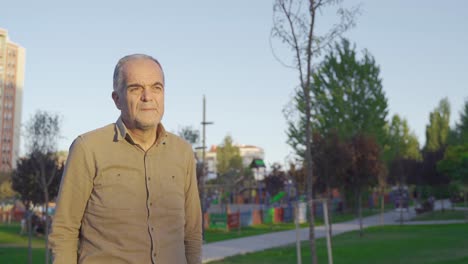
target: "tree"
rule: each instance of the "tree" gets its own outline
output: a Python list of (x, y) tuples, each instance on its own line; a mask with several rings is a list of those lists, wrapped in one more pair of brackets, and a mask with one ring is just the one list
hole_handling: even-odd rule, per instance
[(430, 152), (436, 151), (446, 146), (449, 134), (450, 128), (449, 124), (450, 120), (450, 103), (446, 97), (439, 102), (439, 106), (435, 108), (435, 110), (429, 114), (429, 123), (426, 127), (426, 144), (423, 150)]
[(414, 132), (410, 131), (410, 129), (407, 120), (403, 118), (403, 119), (396, 113), (386, 128), (387, 135), (386, 138), (386, 143), (384, 149), (384, 158), (387, 163), (391, 163), (393, 159), (399, 158), (421, 160), (422, 158), (420, 151), (419, 143), (417, 137)]
[(358, 213), (360, 225), (360, 236), (363, 236), (362, 215), (362, 193), (367, 188), (377, 185), (378, 181), (378, 175), (382, 173), (383, 165), (380, 159), (380, 150), (376, 140), (372, 137), (361, 134), (354, 136), (351, 142), (351, 146), (353, 155), (351, 169), (349, 175), (348, 182), (356, 196)]
[(185, 126), (180, 129), (179, 128), (178, 134), (179, 136), (188, 142), (192, 145), (194, 145), (199, 142), (200, 136), (200, 135), (199, 131), (190, 126)]
[[(28, 152), (27, 158), (19, 161), (17, 170), (15, 174), (16, 180), (22, 179), (23, 181), (28, 183), (31, 189), (27, 191), (21, 191), (25, 187), (15, 185), (18, 189), (14, 188), (23, 195), (32, 197), (22, 199), (28, 199), (32, 202), (39, 202), (44, 203), (46, 223), (45, 222), (46, 253), (45, 257), (46, 263), (49, 263), (48, 237), (49, 231), (49, 226), (48, 207), (49, 201), (57, 195), (60, 171), (62, 166), (58, 162), (55, 154), (58, 140), (60, 133), (60, 121), (59, 116), (43, 111), (37, 111), (27, 124), (26, 129)], [(37, 197), (40, 192), (42, 197)]]
[[(334, 132), (341, 141), (348, 141), (359, 135), (371, 136), (377, 141), (379, 148), (383, 145), (386, 139), (385, 127), (388, 110), (387, 99), (383, 90), (379, 67), (372, 56), (367, 50), (363, 52), (362, 58), (358, 58), (357, 52), (348, 40), (342, 38), (341, 42), (335, 43), (334, 48), (326, 56), (313, 76), (311, 95), (314, 99), (312, 106), (313, 129), (322, 135), (330, 135)], [(290, 123), (289, 130), (290, 143), (300, 142), (305, 133), (299, 123), (294, 124)], [(348, 191), (345, 181), (339, 181), (343, 191)], [(346, 170), (346, 164), (351, 159), (342, 159), (343, 166), (341, 170)], [(302, 100), (303, 94), (299, 91), (296, 95), (296, 100)], [(322, 157), (323, 161), (319, 164), (326, 164), (331, 157)], [(303, 108), (297, 107), (298, 111), (305, 115)], [(333, 165), (322, 167), (325, 169), (338, 167)], [(328, 151), (330, 155), (334, 155), (334, 151)], [(313, 147), (316, 141), (320, 139), (313, 139)], [(342, 147), (342, 153), (347, 152)], [(321, 157), (314, 154), (319, 160)], [(316, 164), (316, 169), (321, 165)], [(298, 106), (303, 105), (299, 101)], [(330, 173), (322, 171), (322, 173)]]
[[(332, 188), (339, 188), (342, 194), (344, 194), (346, 189), (345, 181), (347, 172), (350, 168), (352, 159), (352, 154), (348, 145), (346, 142), (342, 141), (334, 129), (333, 131), (323, 136), (316, 131), (313, 136), (312, 152), (313, 162), (315, 166), (316, 177), (314, 185), (316, 192), (326, 193), (328, 203), (331, 202), (332, 192)], [(328, 214), (330, 221), (329, 230), (331, 238), (332, 235), (332, 221), (331, 204), (328, 207)], [(343, 198), (343, 205), (345, 204), (345, 200)]]
[(414, 132), (411, 132), (406, 119), (402, 119), (399, 115), (395, 114), (387, 127), (387, 132), (386, 143), (384, 149), (384, 159), (388, 168), (389, 181), (394, 184), (396, 183), (401, 186), (407, 184), (409, 179), (414, 182), (414, 177), (419, 174), (418, 170), (419, 162), (422, 158), (419, 148), (419, 142)]
[(233, 141), (232, 137), (228, 135), (224, 138), (223, 143), (216, 148), (217, 158), (217, 170), (218, 174), (224, 174), (232, 169), (242, 169), (242, 159), (240, 155), (240, 151), (238, 147), (233, 145)]
[(437, 168), (438, 172), (445, 174), (450, 177), (450, 179), (463, 185), (465, 190), (464, 191), (464, 195), (465, 207), (467, 206), (468, 180), (468, 143), (462, 144), (464, 145), (449, 146), (446, 151), (443, 159), (437, 163)]
[(265, 184), (265, 187), (268, 193), (272, 196), (273, 196), (284, 190), (285, 184), (287, 180), (287, 178), (285, 172), (281, 169), (281, 165), (277, 164), (273, 164), (271, 172), (266, 176), (264, 180)]
[(316, 132), (314, 133), (312, 146), (313, 162), (315, 166), (316, 178), (315, 185), (317, 186), (316, 190), (320, 192), (325, 193), (330, 197), (332, 188), (339, 188), (343, 191), (345, 189), (344, 180), (351, 164), (351, 160), (352, 156), (350, 150), (349, 145), (341, 139), (339, 137), (335, 130), (323, 136)]
[(233, 145), (233, 141), (232, 137), (228, 135), (224, 138), (223, 143), (216, 148), (217, 160), (217, 170), (218, 176), (221, 182), (228, 185), (232, 185), (236, 179), (243, 171), (243, 166), (239, 148)]
[(446, 173), (439, 171), (437, 167), (439, 162), (444, 158), (445, 148), (440, 149), (435, 151), (423, 151), (423, 159), (421, 167), (421, 173), (422, 177), (421, 181), (423, 184), (431, 186), (432, 191), (432, 195), (439, 194), (437, 198), (441, 199), (443, 198), (447, 198), (447, 193), (442, 189), (447, 189), (450, 182), (450, 179)]
[(464, 106), (463, 111), (460, 112), (460, 119), (456, 124), (455, 128), (451, 131), (451, 137), (449, 136), (451, 145), (459, 145), (468, 144), (468, 99), (466, 99), (465, 102)]
[(307, 183), (305, 171), (303, 167), (299, 167), (295, 164), (294, 163), (290, 163), (289, 165), (289, 169), (288, 173), (293, 180), (297, 191), (297, 196), (301, 195), (306, 193), (306, 187)]
[[(200, 135), (199, 131), (190, 126), (185, 126), (181, 128), (180, 128), (177, 134), (182, 138), (192, 145), (192, 147), (199, 142)], [(203, 170), (203, 166), (202, 162), (198, 162), (198, 158), (196, 153), (195, 155), (197, 159), (196, 170), (197, 183), (198, 181), (199, 188), (201, 191), (201, 184), (202, 184), (201, 180), (203, 176), (204, 171)]]
[(323, 134), (328, 133), (332, 130), (336, 131), (341, 139), (349, 139), (359, 134), (372, 135), (380, 145), (384, 143), (386, 119), (388, 112), (388, 106), (387, 99), (383, 90), (380, 74), (380, 68), (371, 54), (364, 49), (362, 59), (358, 58), (355, 49), (348, 40), (342, 38), (341, 42), (335, 43), (334, 48), (325, 57), (319, 68), (313, 76), (312, 95), (315, 99), (312, 109), (315, 128)]
[(342, 1), (334, 0), (310, 0), (305, 2), (298, 0), (275, 0), (273, 7), (273, 27), (271, 32), (271, 36), (277, 38), (290, 48), (294, 54), (294, 62), (292, 67), (298, 71), (299, 75), (300, 90), (304, 96), (303, 106), (305, 111), (305, 118), (300, 121), (304, 121), (305, 131), (303, 145), (305, 145), (305, 163), (308, 187), (308, 197), (310, 209), (310, 226), (309, 237), (312, 262), (317, 264), (317, 259), (315, 243), (314, 222), (312, 185), (313, 181), (311, 149), (311, 113), (312, 99), (309, 94), (312, 82), (313, 57), (318, 55), (334, 38), (340, 35), (354, 25), (354, 17), (358, 9), (351, 11), (341, 8), (337, 9), (341, 19), (341, 22), (333, 26), (329, 32), (323, 36), (318, 36), (315, 30), (317, 14), (325, 7), (334, 5)]
[(4, 172), (0, 172), (0, 201), (4, 199), (10, 198), (14, 197), (16, 193), (15, 192), (12, 187), (12, 185), (11, 172), (10, 172), (2, 171)]

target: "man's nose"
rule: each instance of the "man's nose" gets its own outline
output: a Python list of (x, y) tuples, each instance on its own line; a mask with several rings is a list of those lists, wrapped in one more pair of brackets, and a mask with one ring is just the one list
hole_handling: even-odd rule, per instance
[(146, 88), (144, 88), (141, 95), (141, 100), (144, 101), (148, 101), (152, 99), (152, 95), (150, 89)]

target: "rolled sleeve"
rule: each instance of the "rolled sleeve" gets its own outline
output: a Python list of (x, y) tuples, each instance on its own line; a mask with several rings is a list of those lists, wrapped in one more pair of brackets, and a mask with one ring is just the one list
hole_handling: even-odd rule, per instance
[(81, 223), (86, 206), (93, 187), (94, 168), (91, 161), (90, 154), (86, 149), (86, 147), (82, 137), (78, 137), (73, 143), (70, 148), (69, 154), (64, 172), (62, 176), (60, 188), (57, 200), (57, 206), (52, 225), (52, 231), (49, 238), (49, 244), (54, 256), (53, 264), (73, 264), (77, 263), (78, 253), (78, 242)]
[(185, 251), (186, 259), (188, 264), (197, 264), (201, 263), (202, 239), (202, 219), (199, 194), (197, 184), (195, 164), (193, 154), (189, 159), (186, 190), (185, 191)]

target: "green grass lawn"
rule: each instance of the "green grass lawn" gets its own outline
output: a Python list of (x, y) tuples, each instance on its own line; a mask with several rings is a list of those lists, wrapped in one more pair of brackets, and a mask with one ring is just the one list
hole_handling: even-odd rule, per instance
[[(4, 248), (0, 247), (0, 263), (5, 264), (19, 264), (28, 263), (28, 251), (27, 247), (19, 248)], [(45, 248), (32, 248), (32, 259), (34, 264), (45, 264)]]
[(418, 221), (439, 220), (464, 220), (465, 218), (465, 213), (466, 212), (462, 211), (444, 210), (446, 211), (437, 211), (427, 212), (419, 215), (412, 219), (414, 221)]
[[(28, 245), (28, 235), (19, 235), (20, 229), (20, 225), (16, 223), (9, 225), (0, 224), (0, 264), (10, 264), (27, 263), (28, 253), (27, 245)], [(33, 264), (45, 264), (45, 258), (44, 239), (42, 238), (33, 237), (32, 242)]]
[[(337, 236), (333, 238), (333, 255), (334, 263), (347, 264), (389, 264), (400, 263), (423, 264), (457, 264), (468, 263), (468, 224), (453, 224), (451, 225), (398, 226), (375, 227), (366, 229), (364, 237), (360, 238), (358, 232), (354, 231)], [(253, 264), (296, 263), (296, 247), (292, 245), (287, 247), (277, 248), (249, 254), (231, 257), (211, 264)], [(328, 263), (325, 239), (317, 239), (317, 246), (319, 263)], [(310, 263), (310, 255), (306, 241), (302, 245), (302, 263)]]
[[(221, 241), (225, 240), (238, 238), (251, 236), (274, 232), (290, 230), (295, 229), (295, 223), (279, 223), (277, 224), (264, 224), (253, 226), (245, 227), (241, 227), (241, 230), (239, 232), (237, 229), (228, 231), (224, 230), (214, 229), (206, 229), (204, 238), (206, 243)], [(342, 222), (349, 221), (356, 218), (356, 215), (353, 213), (345, 213), (343, 214), (336, 214), (332, 216), (331, 221), (333, 223), (338, 223)], [(380, 210), (376, 209), (372, 210), (368, 209), (363, 209), (363, 217), (374, 215), (380, 213)], [(324, 224), (322, 218), (317, 218), (315, 222), (317, 226)], [(301, 228), (307, 227), (309, 226), (308, 222), (300, 225)], [(389, 207), (385, 211), (394, 209)]]
[[(21, 247), (22, 246), (27, 246), (28, 242), (28, 236), (26, 235), (19, 235), (20, 231), (20, 226), (18, 223), (14, 223), (10, 225), (8, 225), (0, 224), (0, 245), (7, 245), (11, 246), (16, 245)], [(32, 246), (35, 247), (40, 247), (44, 246), (44, 238), (40, 238), (36, 237), (33, 236), (32, 241)]]
[(454, 206), (457, 207), (465, 207), (465, 203), (463, 202), (457, 202), (459, 203), (454, 203)]

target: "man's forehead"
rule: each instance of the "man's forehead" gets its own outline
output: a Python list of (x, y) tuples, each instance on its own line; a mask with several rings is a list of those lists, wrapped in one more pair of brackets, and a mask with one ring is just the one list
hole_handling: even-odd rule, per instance
[(127, 62), (123, 65), (122, 70), (122, 74), (124, 77), (124, 79), (131, 78), (129, 79), (138, 78), (147, 78), (151, 77), (164, 79), (162, 69), (158, 64), (151, 60), (139, 59), (141, 60), (136, 60)]
[(162, 72), (162, 70), (159, 64), (154, 61), (150, 59), (144, 58), (138, 58), (136, 59), (130, 60), (125, 62), (122, 66), (122, 68), (124, 72), (133, 70), (133, 68), (145, 68), (149, 70), (154, 69)]

